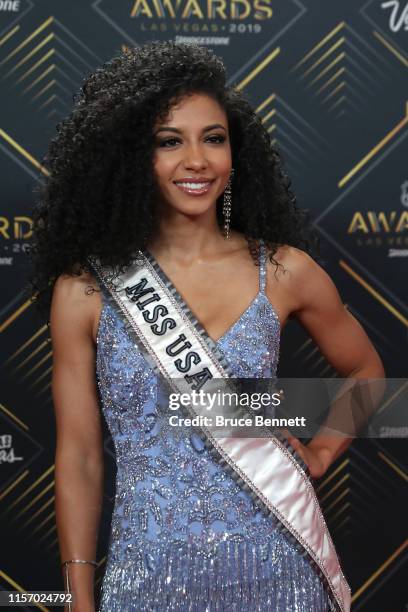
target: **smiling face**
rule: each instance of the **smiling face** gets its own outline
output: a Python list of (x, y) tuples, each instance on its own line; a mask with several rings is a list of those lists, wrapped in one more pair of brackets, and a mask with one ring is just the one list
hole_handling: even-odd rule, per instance
[(182, 99), (177, 105), (172, 107), (165, 121), (156, 124), (154, 131), (155, 141), (154, 170), (164, 204), (183, 214), (190, 215), (200, 215), (215, 207), (217, 198), (224, 192), (230, 174), (232, 161), (227, 118), (226, 113), (214, 99), (204, 94), (196, 93)]

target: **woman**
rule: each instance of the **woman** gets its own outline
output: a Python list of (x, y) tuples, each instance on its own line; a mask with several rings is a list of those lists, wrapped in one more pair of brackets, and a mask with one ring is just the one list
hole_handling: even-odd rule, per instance
[(121, 54), (87, 78), (71, 115), (59, 127), (46, 161), (49, 172), (35, 216), (34, 278), (40, 304), (47, 309), (52, 297), (50, 321), (53, 346), (53, 393), (57, 424), (56, 481), (56, 510), (62, 562), (76, 600), (73, 611), (94, 610), (93, 577), (102, 495), (103, 455), (99, 400), (115, 444), (117, 466), (116, 497), (100, 610), (303, 610), (349, 609), (349, 589), (315, 498), (310, 478), (320, 477), (351, 440), (315, 438), (306, 446), (291, 435), (289, 441), (266, 438), (251, 446), (230, 438), (215, 439), (209, 430), (169, 426), (169, 407), (162, 398), (158, 382), (168, 380), (175, 390), (207, 388), (216, 379), (275, 377), (278, 360), (280, 332), (290, 316), (296, 316), (340, 375), (364, 378), (383, 376), (381, 361), (362, 328), (343, 306), (331, 280), (309, 254), (312, 242), (264, 126), (242, 94), (226, 87), (223, 62), (205, 48), (167, 42), (155, 42)]

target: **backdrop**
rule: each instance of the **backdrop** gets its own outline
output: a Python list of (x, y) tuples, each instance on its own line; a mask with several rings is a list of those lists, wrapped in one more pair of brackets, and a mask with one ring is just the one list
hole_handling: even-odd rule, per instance
[[(37, 316), (25, 290), (34, 190), (42, 171), (40, 162), (58, 121), (71, 109), (72, 96), (87, 74), (122, 48), (153, 39), (172, 39), (209, 45), (226, 61), (231, 85), (246, 92), (285, 160), (300, 205), (310, 210), (322, 240), (324, 263), (348, 308), (365, 328), (384, 361), (388, 377), (407, 377), (407, 304), (408, 208), (407, 129), (408, 5), (407, 1), (355, 0), (99, 0), (0, 0), (0, 154), (1, 162), (0, 255), (1, 295), (0, 299), (1, 375), (0, 410), (0, 474), (1, 532), (0, 589), (41, 590), (62, 589), (54, 508), (54, 449), (55, 425), (51, 392), (52, 353), (47, 326)], [(404, 541), (403, 498), (407, 474), (403, 461), (406, 456), (406, 440), (385, 438), (356, 441), (319, 482), (317, 492), (353, 593), (353, 611), (407, 610), (403, 576)], [(337, 375), (297, 324), (290, 323), (282, 338), (280, 376), (333, 376)], [(99, 586), (103, 575), (114, 489), (114, 448), (105, 430), (106, 488), (96, 579)]]

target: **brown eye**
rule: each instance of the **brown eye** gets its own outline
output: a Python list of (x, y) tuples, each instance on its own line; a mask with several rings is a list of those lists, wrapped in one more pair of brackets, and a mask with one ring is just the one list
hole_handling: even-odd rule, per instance
[(224, 142), (226, 140), (225, 136), (221, 135), (213, 135), (208, 138), (212, 141), (210, 142), (220, 143)]
[(164, 147), (171, 146), (180, 141), (176, 138), (168, 138), (170, 139), (160, 140), (159, 143), (159, 147)]

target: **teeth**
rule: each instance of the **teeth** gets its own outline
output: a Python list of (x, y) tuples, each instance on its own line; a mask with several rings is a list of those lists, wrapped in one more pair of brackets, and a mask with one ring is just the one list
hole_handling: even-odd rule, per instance
[(190, 189), (196, 189), (198, 190), (203, 188), (209, 185), (210, 184), (209, 182), (203, 183), (192, 183), (180, 182), (176, 182), (176, 184), (182, 186), (186, 187)]

